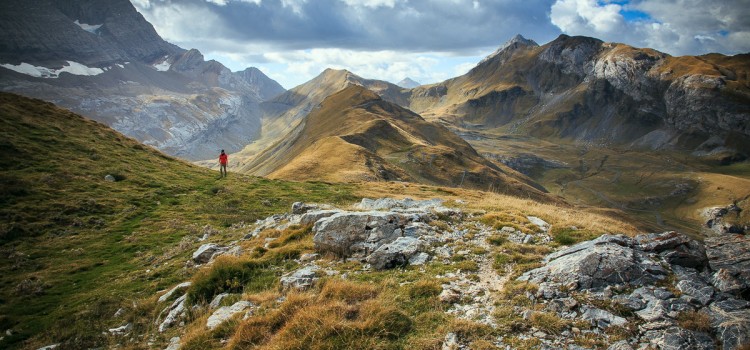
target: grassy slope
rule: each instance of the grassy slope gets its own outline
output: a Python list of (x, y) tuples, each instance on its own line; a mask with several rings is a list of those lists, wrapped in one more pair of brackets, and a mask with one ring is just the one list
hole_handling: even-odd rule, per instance
[[(60, 340), (75, 338), (81, 346), (91, 345), (107, 325), (102, 323), (127, 301), (150, 295), (182, 278), (179, 265), (193, 251), (194, 241), (205, 225), (222, 229), (284, 211), (296, 200), (336, 202), (352, 200), (351, 187), (318, 183), (291, 183), (230, 174), (228, 179), (219, 180), (216, 173), (161, 154), (99, 124), (38, 100), (32, 100), (9, 94), (0, 94), (0, 234), (0, 330), (12, 329), (13, 335), (0, 339), (0, 348), (16, 348), (30, 337), (34, 337), (29, 344), (44, 345), (45, 338)], [(106, 183), (104, 176), (111, 173), (119, 181)], [(187, 247), (175, 248), (181, 240), (188, 242)]]
[[(385, 99), (401, 105), (407, 105), (407, 90), (384, 81), (365, 79), (345, 70), (327, 69), (312, 80), (293, 88), (269, 101), (263, 103), (264, 114), (261, 138), (251, 143), (238, 152), (232, 155), (233, 161), (229, 166), (239, 172), (250, 173), (249, 168), (253, 158), (265, 149), (278, 141), (297, 126), (301, 120), (312, 107), (316, 106), (329, 96), (345, 88), (350, 84), (355, 84), (363, 86), (381, 96)], [(209, 167), (216, 166), (215, 161), (199, 162)]]
[[(288, 136), (259, 155), (251, 168), (256, 173), (273, 177), (299, 180), (315, 178), (331, 181), (354, 181), (398, 178), (402, 180), (441, 185), (458, 186), (466, 170), (463, 186), (486, 189), (493, 186), (506, 193), (543, 198), (543, 194), (531, 185), (532, 181), (504, 166), (494, 166), (476, 153), (470, 145), (442, 126), (427, 122), (414, 113), (381, 99), (373, 92), (358, 86), (353, 85), (330, 96), (306, 117), (306, 121)], [(349, 159), (348, 163), (340, 161), (342, 157)]]
[[(568, 164), (569, 168), (543, 170), (539, 169), (530, 176), (547, 188), (551, 194), (559, 195), (572, 204), (615, 208), (629, 213), (653, 231), (676, 229), (688, 234), (699, 234), (704, 220), (701, 216), (702, 209), (715, 206), (725, 206), (735, 201), (747, 201), (750, 197), (750, 169), (747, 162), (737, 163), (730, 166), (719, 166), (717, 162), (706, 161), (677, 152), (652, 152), (640, 150), (625, 150), (616, 148), (596, 147), (560, 141), (553, 143), (532, 138), (508, 135), (501, 131), (489, 131), (481, 135), (488, 138), (470, 141), (479, 152), (512, 157), (522, 153), (530, 153), (549, 160), (557, 160)], [(502, 150), (496, 146), (500, 143), (504, 144)]]
[[(384, 349), (413, 348), (438, 348), (447, 332), (456, 332), (480, 346), (502, 334), (470, 321), (461, 321), (443, 313), (448, 306), (439, 302), (440, 282), (434, 276), (465, 269), (477, 272), (472, 261), (432, 262), (428, 266), (384, 271), (362, 271), (360, 265), (326, 258), (320, 263), (353, 273), (351, 282), (329, 277), (310, 293), (287, 295), (286, 302), (280, 303), (278, 276), (298, 266), (291, 258), (313, 251), (310, 228), (291, 228), (285, 231), (265, 230), (259, 237), (240, 243), (246, 253), (236, 258), (222, 258), (214, 265), (197, 269), (182, 268), (199, 243), (195, 238), (211, 230), (209, 241), (223, 243), (240, 238), (251, 228), (241, 224), (285, 210), (295, 200), (326, 202), (344, 206), (360, 196), (381, 197), (445, 198), (469, 213), (477, 213), (475, 219), (491, 227), (513, 226), (523, 230), (534, 230), (525, 215), (536, 215), (553, 224), (568, 241), (586, 239), (605, 232), (633, 234), (639, 231), (635, 224), (622, 219), (617, 212), (578, 208), (558, 203), (544, 204), (533, 200), (471, 190), (394, 182), (366, 183), (358, 186), (283, 182), (230, 174), (230, 178), (218, 180), (215, 172), (193, 166), (151, 150), (100, 125), (40, 101), (0, 93), (2, 123), (2, 223), (0, 272), (3, 277), (0, 287), (0, 327), (16, 333), (0, 340), (0, 348), (34, 348), (63, 341), (63, 348), (112, 347), (120, 343), (126, 348), (163, 348), (172, 336), (180, 335), (185, 349), (219, 348), (229, 339), (228, 347), (291, 348), (315, 344), (322, 348), (354, 347)], [(190, 313), (185, 328), (176, 327), (160, 335), (152, 322), (166, 303), (156, 303), (156, 292), (186, 280), (195, 281), (189, 292), (196, 301), (206, 300), (221, 290), (243, 291), (242, 298), (261, 305), (260, 313), (246, 320), (228, 322), (211, 332), (205, 329), (206, 309)], [(475, 254), (492, 254), (519, 271), (533, 267), (549, 248), (541, 247), (529, 253), (515, 245), (501, 245), (496, 249)], [(135, 336), (122, 338), (102, 336), (102, 330), (133, 322)], [(105, 174), (113, 174), (120, 180), (112, 183), (103, 181)], [(113, 317), (117, 308), (125, 308), (125, 316)], [(580, 228), (573, 234), (564, 229), (574, 225)], [(447, 229), (451, 222), (435, 223)], [(266, 248), (267, 238), (277, 238)], [(233, 275), (242, 279), (236, 287)]]

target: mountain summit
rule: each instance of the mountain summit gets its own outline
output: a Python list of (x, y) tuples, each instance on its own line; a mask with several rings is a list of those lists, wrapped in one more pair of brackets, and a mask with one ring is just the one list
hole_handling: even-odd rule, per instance
[(414, 88), (420, 86), (421, 84), (415, 81), (408, 77), (405, 78), (396, 84), (397, 85), (404, 88)]
[(417, 113), (449, 119), (456, 125), (474, 125), (481, 128), (505, 128), (510, 133), (525, 134), (544, 139), (560, 138), (584, 142), (649, 149), (677, 149), (707, 155), (721, 153), (740, 160), (750, 154), (750, 92), (747, 73), (750, 69), (750, 55), (727, 56), (716, 54), (675, 57), (650, 49), (635, 48), (624, 44), (607, 43), (594, 38), (562, 35), (553, 41), (542, 46), (517, 36), (464, 75), (441, 83), (412, 89), (410, 107)]
[(20, 64), (24, 62), (36, 65), (61, 65), (69, 60), (88, 66), (100, 68), (127, 61), (135, 61), (152, 62), (164, 56), (177, 54), (185, 51), (163, 40), (154, 29), (134, 7), (128, 0), (96, 0), (70, 1), (36, 0), (32, 2), (21, 0), (7, 0), (0, 3), (0, 44), (3, 48), (0, 52), (0, 63)]
[(534, 40), (528, 39), (519, 34), (517, 34), (501, 46), (494, 52), (483, 59), (479, 64), (489, 60), (499, 55), (503, 52), (507, 50), (514, 50), (520, 47), (534, 47), (539, 46)]

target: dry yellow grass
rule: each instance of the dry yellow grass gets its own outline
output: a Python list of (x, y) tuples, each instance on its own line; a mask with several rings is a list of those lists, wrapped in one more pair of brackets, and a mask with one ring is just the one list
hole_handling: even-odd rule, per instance
[(483, 211), (487, 214), (502, 213), (516, 217), (537, 216), (548, 222), (554, 227), (567, 227), (574, 226), (599, 233), (623, 234), (631, 236), (644, 232), (639, 227), (637, 222), (628, 218), (624, 213), (619, 210), (576, 206), (570, 205), (559, 199), (551, 197), (547, 203), (527, 198), (521, 198), (502, 194), (458, 188), (448, 188), (396, 182), (375, 182), (373, 183), (360, 183), (355, 193), (360, 196), (372, 198), (391, 197), (400, 199), (405, 198), (421, 199), (440, 198), (447, 200), (449, 205), (455, 205), (469, 211)]
[(393, 348), (394, 341), (409, 333), (413, 325), (411, 318), (403, 312), (390, 294), (381, 292), (383, 286), (358, 283), (335, 279), (325, 281), (319, 292), (293, 293), (288, 294), (285, 301), (277, 307), (269, 307), (266, 313), (252, 317), (239, 325), (229, 344), (231, 349), (301, 349), (305, 348), (326, 349), (348, 348), (377, 349)]

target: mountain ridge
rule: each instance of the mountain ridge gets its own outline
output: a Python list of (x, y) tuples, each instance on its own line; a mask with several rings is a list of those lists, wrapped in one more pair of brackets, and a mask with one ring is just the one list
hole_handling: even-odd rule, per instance
[(198, 49), (185, 50), (164, 41), (128, 0), (88, 1), (53, 1), (25, 2), (13, 0), (0, 5), (8, 11), (1, 14), (9, 19), (1, 24), (0, 47), (6, 48), (0, 56), (0, 85), (2, 89), (54, 102), (114, 127), (123, 133), (171, 154), (190, 160), (213, 158), (222, 149), (237, 151), (260, 135), (261, 121), (260, 103), (286, 90), (256, 68), (234, 73), (217, 61), (206, 61)]
[(527, 178), (508, 168), (502, 169), (481, 157), (471, 146), (442, 126), (426, 122), (418, 115), (383, 98), (371, 90), (356, 84), (351, 84), (345, 88), (329, 96), (301, 121), (288, 135), (281, 137), (277, 143), (267, 148), (245, 166), (247, 171), (257, 175), (294, 180), (322, 180), (338, 182), (393, 180), (475, 188), (495, 188), (499, 191), (538, 198), (543, 198), (544, 189)]
[[(544, 138), (559, 137), (584, 141), (608, 142), (656, 149), (673, 148), (710, 153), (722, 147), (746, 154), (750, 151), (750, 132), (747, 128), (750, 111), (750, 90), (747, 86), (745, 72), (750, 70), (750, 63), (743, 54), (733, 57), (717, 55), (673, 57), (651, 49), (639, 49), (621, 44), (606, 43), (597, 39), (562, 35), (550, 43), (540, 46), (516, 44), (499, 49), (465, 75), (412, 90), (410, 107), (414, 110), (431, 118), (443, 119), (459, 127), (463, 122), (486, 125), (491, 128), (506, 127), (511, 133), (525, 127), (530, 135)], [(693, 69), (686, 69), (686, 64), (692, 65)]]

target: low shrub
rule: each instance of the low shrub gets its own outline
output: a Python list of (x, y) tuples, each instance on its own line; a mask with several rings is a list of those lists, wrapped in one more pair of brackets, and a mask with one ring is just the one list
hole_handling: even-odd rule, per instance
[(203, 302), (210, 301), (215, 295), (226, 292), (236, 293), (245, 291), (248, 292), (259, 292), (273, 287), (276, 283), (276, 275), (272, 270), (268, 269), (269, 264), (261, 260), (251, 259), (246, 259), (229, 256), (221, 256), (214, 261), (212, 268), (200, 270), (193, 279), (193, 283), (188, 291), (188, 301), (193, 304), (199, 302)]

